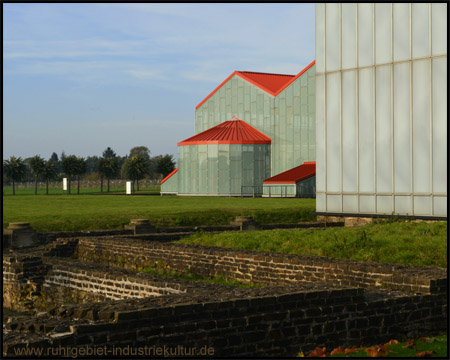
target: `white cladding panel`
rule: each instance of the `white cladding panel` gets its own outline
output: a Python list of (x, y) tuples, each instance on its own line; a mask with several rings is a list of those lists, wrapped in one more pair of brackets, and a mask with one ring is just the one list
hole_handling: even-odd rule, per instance
[(373, 65), (373, 4), (369, 3), (359, 3), (358, 6), (358, 49), (358, 67)]
[(348, 69), (356, 67), (356, 58), (357, 60), (356, 51), (356, 33), (357, 35), (356, 26), (356, 4), (352, 3), (346, 3), (341, 5), (342, 7), (342, 49), (346, 50), (342, 52), (342, 69)]
[(316, 148), (317, 212), (371, 213), (428, 216), (447, 216), (446, 204), (447, 198), (447, 4), (427, 3), (380, 3), (336, 4), (316, 4), (316, 43)]
[(357, 192), (357, 165), (357, 133), (356, 98), (357, 85), (356, 81), (357, 77), (357, 71), (353, 70), (351, 71), (346, 71), (342, 73), (342, 88), (346, 90), (342, 94), (342, 156), (343, 192)]
[(432, 3), (432, 11), (431, 15), (432, 19), (432, 24), (431, 28), (432, 36), (432, 55), (436, 55), (447, 54), (447, 4), (443, 3)]
[(362, 69), (359, 72), (359, 128), (359, 192), (374, 192), (374, 131), (374, 112), (373, 101), (374, 97), (373, 86), (373, 74), (374, 70), (373, 67)]
[(336, 192), (340, 191), (340, 171), (341, 167), (340, 160), (340, 151), (341, 147), (340, 140), (340, 74), (336, 72), (326, 76), (327, 83), (326, 84), (327, 89), (326, 104), (326, 150), (326, 180), (327, 190)]
[(338, 3), (331, 3), (326, 5), (326, 35), (325, 39), (326, 43), (325, 53), (326, 61), (326, 71), (334, 71), (340, 69), (340, 32), (339, 11), (339, 7), (340, 7)]
[(432, 95), (433, 133), (433, 192), (438, 193), (447, 193), (447, 78), (446, 74), (447, 68), (447, 57), (440, 58), (432, 59)]
[(391, 84), (392, 72), (392, 65), (384, 65), (376, 68), (376, 136), (376, 167), (377, 171), (376, 176), (376, 192), (392, 192), (392, 144), (393, 139), (392, 134), (392, 108), (391, 104), (392, 100)]
[[(324, 127), (325, 123), (324, 119), (325, 99), (325, 86), (324, 82), (325, 76), (323, 75), (317, 75), (316, 78), (316, 145), (316, 193), (325, 191), (325, 129)], [(316, 197), (316, 203), (318, 201)]]
[(375, 6), (375, 48), (376, 58), (375, 64), (381, 64), (388, 63), (392, 61), (392, 37), (391, 14), (391, 4), (387, 3), (376, 3)]

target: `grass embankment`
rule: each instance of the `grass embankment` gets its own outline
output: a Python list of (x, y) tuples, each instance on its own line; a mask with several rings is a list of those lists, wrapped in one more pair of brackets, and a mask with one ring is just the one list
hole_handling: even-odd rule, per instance
[(443, 267), (447, 267), (447, 222), (442, 221), (429, 223), (420, 222), (397, 221), (392, 223), (379, 221), (379, 222), (356, 228), (329, 228), (325, 230), (303, 230), (299, 229), (262, 231), (235, 233), (226, 232), (218, 234), (198, 233), (178, 241), (179, 243), (215, 246), (258, 251), (270, 251), (294, 254), (305, 254), (368, 261), (383, 262), (418, 266), (423, 265)]
[(3, 196), (3, 228), (7, 227), (10, 222), (29, 222), (32, 227), (38, 231), (67, 231), (105, 229), (122, 229), (124, 225), (129, 223), (130, 219), (139, 218), (149, 219), (151, 223), (157, 226), (179, 226), (222, 225), (227, 224), (238, 215), (251, 215), (260, 223), (311, 221), (316, 218), (311, 214), (315, 209), (315, 199), (276, 199), (256, 198), (180, 197), (140, 196), (115, 195), (111, 196), (85, 195), (81, 196), (73, 195), (55, 195), (51, 196), (41, 195), (24, 195), (22, 196)]

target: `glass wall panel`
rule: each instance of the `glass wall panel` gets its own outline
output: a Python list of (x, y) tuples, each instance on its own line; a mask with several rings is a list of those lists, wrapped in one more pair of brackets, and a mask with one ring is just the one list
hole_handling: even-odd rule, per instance
[(339, 11), (339, 3), (327, 3), (326, 6), (326, 50), (325, 54), (326, 58), (326, 71), (331, 71), (340, 69), (340, 29), (339, 22), (340, 24)]
[(431, 192), (431, 187), (430, 166), (431, 162), (430, 153), (430, 60), (417, 60), (412, 62), (413, 70), (413, 96), (412, 100), (413, 120), (413, 172), (414, 176), (413, 180), (414, 192)]
[(218, 189), (220, 194), (224, 194), (228, 195), (230, 192), (230, 173), (229, 169), (225, 169), (227, 170), (219, 170), (218, 175), (219, 176), (218, 181), (219, 187)]
[(410, 67), (409, 63), (394, 64), (394, 192), (411, 192), (411, 180), (410, 157)]
[(325, 194), (323, 193), (316, 193), (316, 211), (319, 212), (325, 212), (327, 211), (326, 207)]
[(327, 191), (341, 191), (340, 180), (340, 172), (341, 168), (340, 159), (340, 83), (340, 73), (333, 73), (326, 76), (327, 84), (326, 126), (327, 138), (326, 142), (327, 146), (326, 163)]
[(376, 189), (377, 192), (392, 192), (392, 127), (391, 104), (392, 97), (391, 82), (391, 75), (392, 65), (387, 65), (376, 68), (376, 163), (376, 174), (377, 178)]
[(391, 25), (391, 4), (387, 3), (375, 3), (375, 36), (376, 52), (375, 50), (376, 58), (376, 64), (388, 63), (392, 61), (391, 44), (392, 46)]
[(444, 197), (434, 197), (433, 202), (433, 211), (434, 215), (439, 216), (447, 216), (447, 198), (446, 196)]
[(442, 58), (437, 58), (432, 60), (432, 86), (433, 102), (432, 106), (433, 120), (433, 193), (447, 193), (447, 57)]
[(358, 55), (359, 67), (370, 65), (373, 65), (373, 4), (369, 3), (358, 3)]
[(357, 213), (358, 211), (358, 197), (355, 195), (343, 195), (343, 210), (344, 212), (353, 213)]
[(393, 48), (394, 54), (394, 61), (405, 60), (410, 58), (410, 22), (409, 9), (410, 5), (407, 3), (393, 3), (393, 32), (394, 44)]
[(376, 197), (377, 207), (377, 213), (382, 214), (386, 214), (391, 215), (393, 211), (392, 206), (392, 197), (390, 196), (378, 196)]
[(375, 213), (375, 197), (373, 196), (360, 195), (359, 198), (360, 208), (360, 212), (363, 213)]
[(417, 215), (430, 215), (431, 213), (431, 198), (428, 196), (414, 196), (414, 214)]
[(411, 7), (412, 15), (412, 54), (413, 58), (429, 56), (430, 55), (429, 38), (429, 3), (412, 3), (412, 9)]
[(199, 177), (198, 181), (199, 185), (198, 184), (199, 189), (199, 191), (198, 189), (199, 194), (205, 194), (209, 192), (208, 189), (207, 172), (206, 168), (205, 170), (199, 170)]
[(359, 69), (359, 141), (358, 145), (360, 150), (359, 153), (359, 191), (366, 192), (374, 192), (374, 110), (373, 103), (374, 99), (373, 84), (373, 78), (374, 68)]
[(412, 213), (412, 200), (411, 196), (395, 196), (395, 207), (394, 212), (395, 214), (406, 215), (411, 215)]
[(325, 191), (325, 151), (324, 147), (325, 143), (324, 124), (324, 79), (324, 75), (317, 75), (316, 78), (316, 192)]
[(218, 147), (218, 154), (219, 158), (218, 159), (218, 163), (219, 169), (223, 170), (225, 169), (229, 169), (229, 160), (230, 156), (229, 153), (230, 149), (230, 145), (224, 144), (219, 144)]
[(327, 211), (330, 212), (341, 212), (341, 196), (339, 195), (327, 195)]
[(161, 193), (177, 193), (178, 191), (178, 178), (179, 172), (177, 172), (174, 174), (161, 185)]
[(356, 4), (352, 3), (341, 3), (342, 11), (342, 69), (347, 69), (356, 67)]
[(356, 119), (356, 70), (342, 72), (342, 88), (346, 90), (342, 94), (342, 149), (343, 153), (342, 158), (343, 164), (343, 192), (357, 192), (357, 148)]
[(448, 32), (447, 23), (447, 3), (432, 3), (432, 55), (447, 54), (447, 30)]

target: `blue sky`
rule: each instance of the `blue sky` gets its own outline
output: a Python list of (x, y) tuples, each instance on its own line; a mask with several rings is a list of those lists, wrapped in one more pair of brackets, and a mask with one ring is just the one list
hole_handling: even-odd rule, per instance
[(195, 106), (235, 70), (296, 74), (314, 59), (314, 4), (256, 4), (50, 4), (10, 4), (3, 4), (3, 105), (3, 160), (13, 155), (25, 158), (38, 154), (47, 160), (54, 151), (60, 156), (62, 151), (79, 156), (101, 155), (108, 145), (123, 157), (134, 146), (148, 146), (152, 156), (166, 153), (176, 155), (178, 142), (194, 135)]

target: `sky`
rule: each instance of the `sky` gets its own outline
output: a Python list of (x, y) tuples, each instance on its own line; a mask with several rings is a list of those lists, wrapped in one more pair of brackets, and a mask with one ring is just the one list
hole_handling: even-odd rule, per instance
[(296, 3), (183, 4), (143, 3), (131, 4), (101, 3), (97, 4), (3, 3), (3, 160), (13, 156), (27, 158), (36, 155), (49, 159), (52, 153), (81, 156), (101, 156), (106, 147), (111, 147), (118, 155), (125, 156), (133, 146), (147, 146), (152, 156), (167, 154), (177, 155), (177, 143), (194, 135), (195, 107), (235, 70), (289, 74), (296, 75), (315, 58), (314, 4)]

